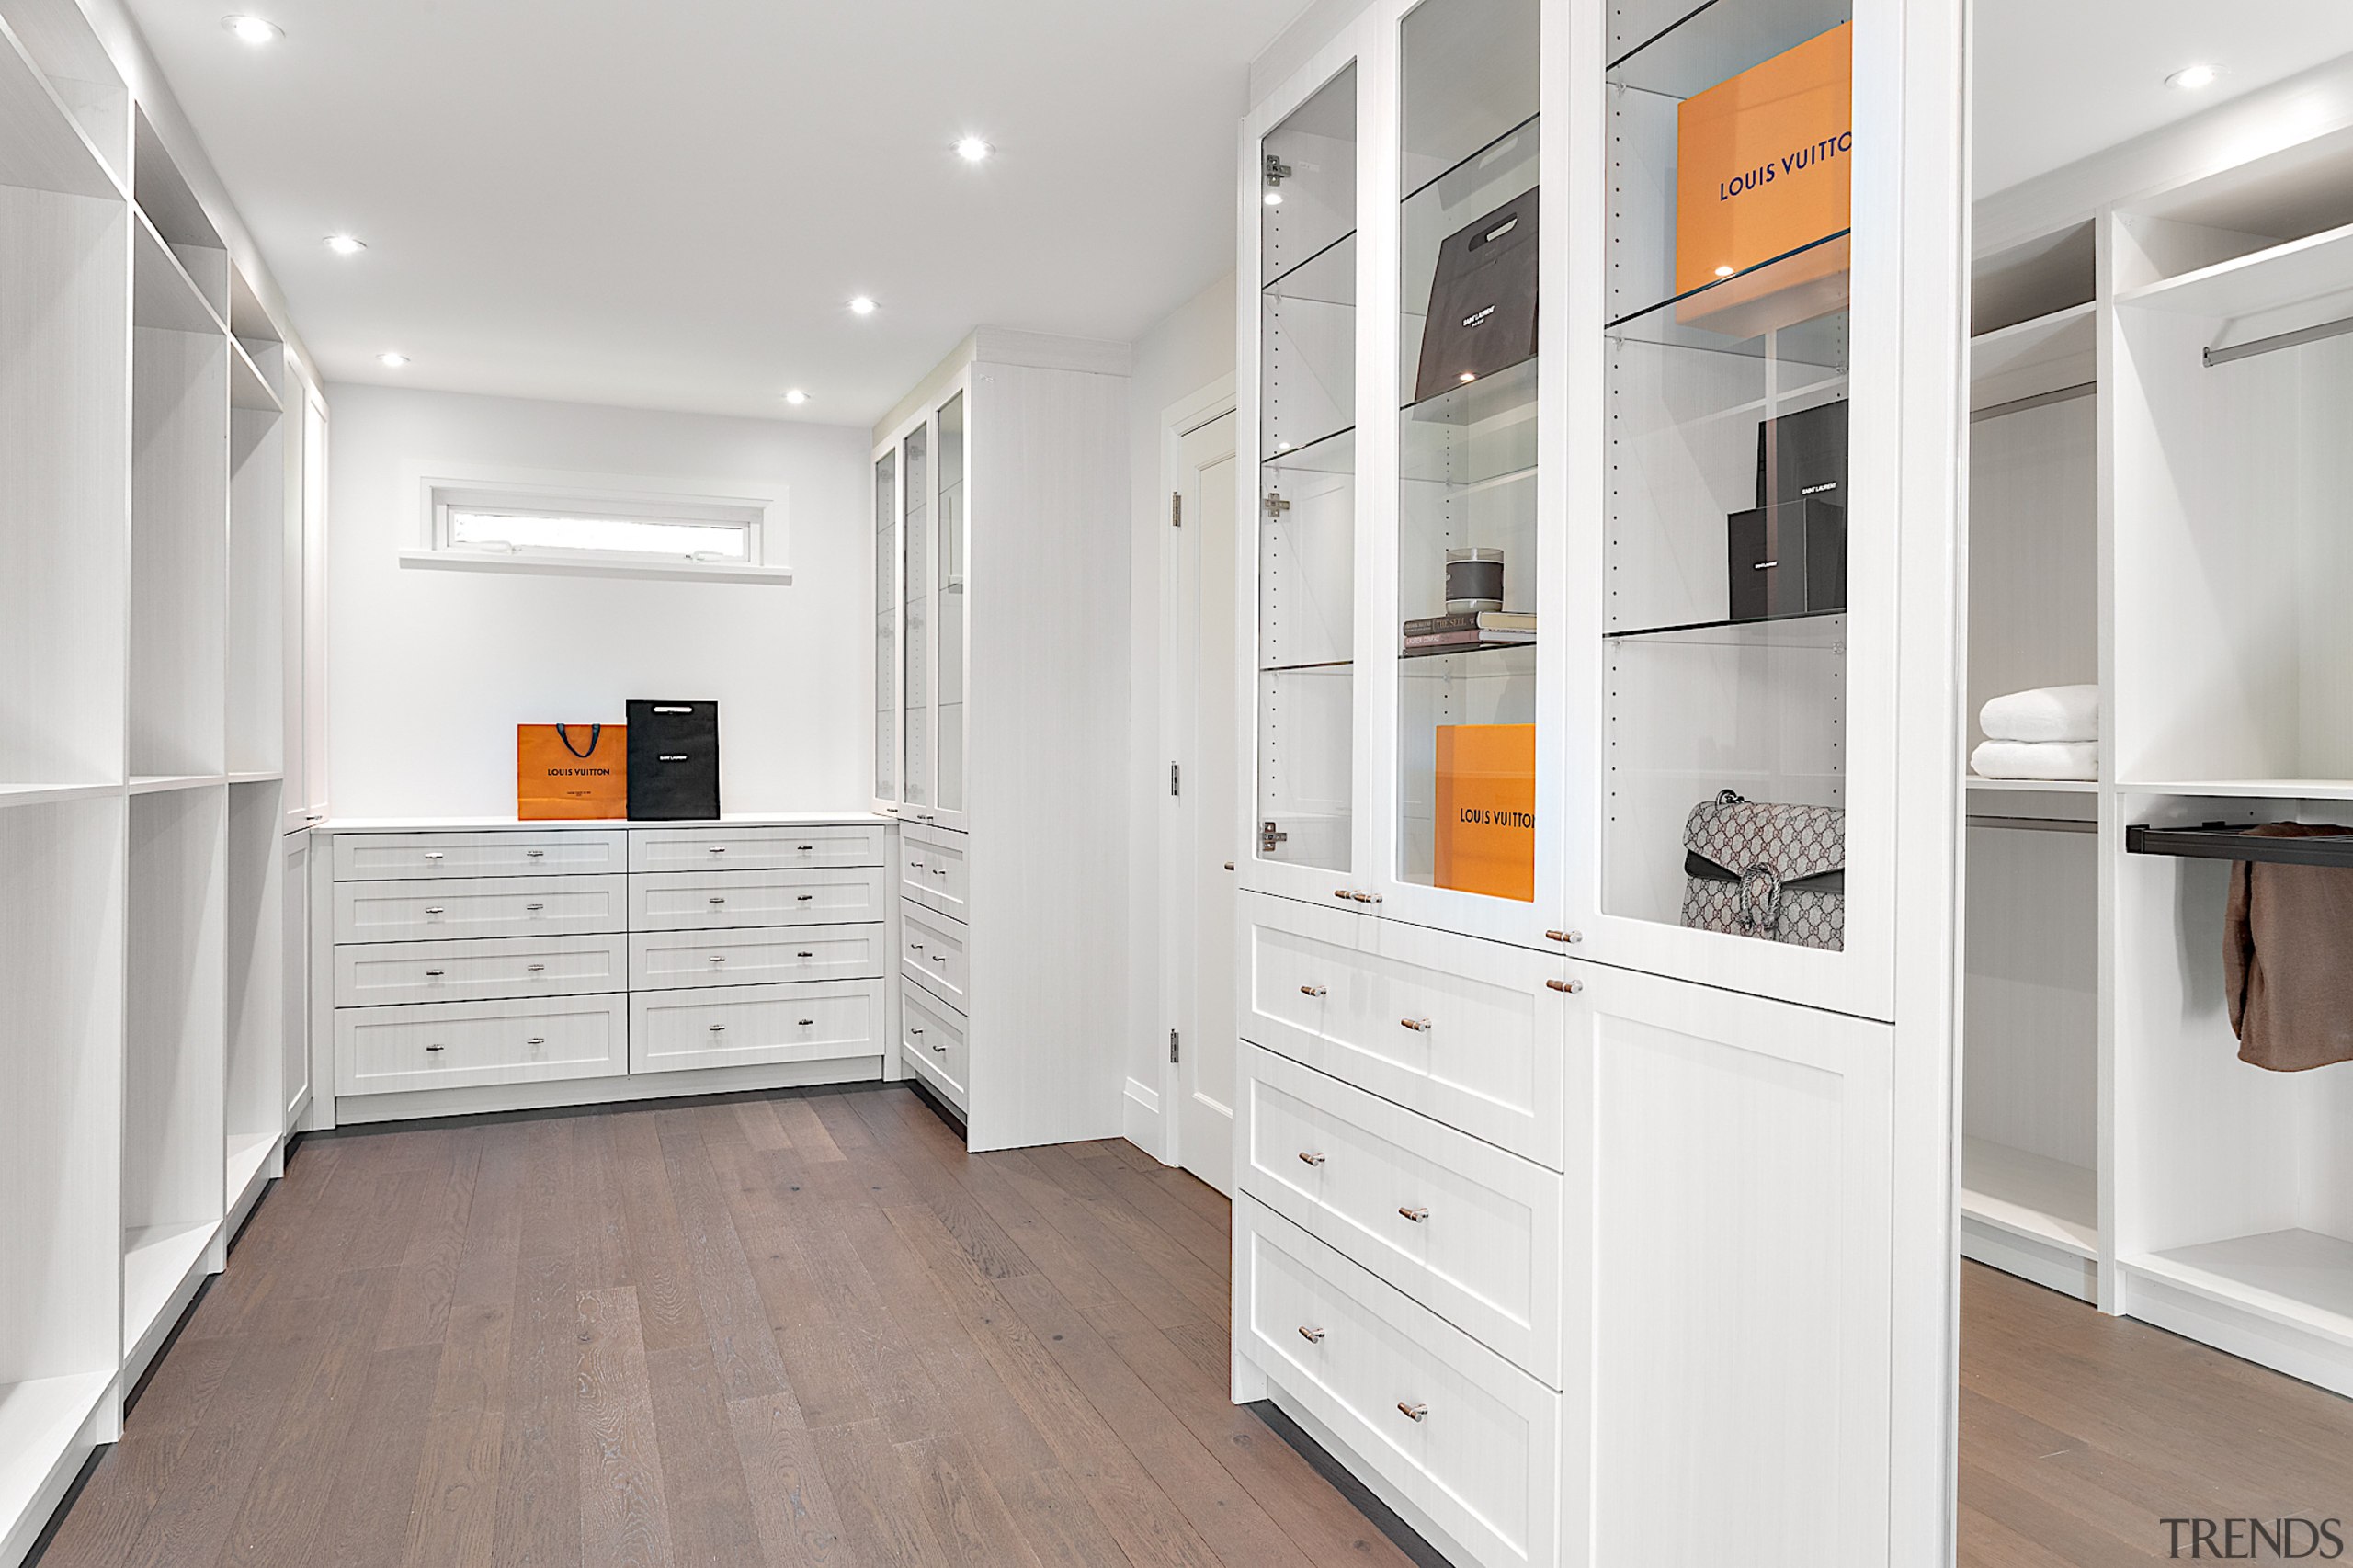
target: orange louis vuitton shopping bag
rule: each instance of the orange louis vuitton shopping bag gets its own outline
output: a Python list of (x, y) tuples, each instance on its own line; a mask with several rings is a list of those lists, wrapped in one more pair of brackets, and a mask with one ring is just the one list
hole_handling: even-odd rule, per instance
[(619, 819), (627, 815), (626, 727), (622, 725), (517, 725), (517, 817), (522, 820), (566, 820)]

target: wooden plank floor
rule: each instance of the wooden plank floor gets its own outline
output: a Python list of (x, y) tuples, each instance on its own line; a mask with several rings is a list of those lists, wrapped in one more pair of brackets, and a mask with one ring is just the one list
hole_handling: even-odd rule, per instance
[[(1209, 1188), (1118, 1142), (974, 1156), (904, 1088), (882, 1088), (306, 1140), (65, 1517), (40, 1568), (380, 1568), (978, 1564), (992, 1568), (1404, 1568), (1407, 1558), (1256, 1416), (1226, 1403), (1227, 1204)], [(2165, 1560), (2165, 1516), (2353, 1511), (2353, 1403), (1972, 1265), (1964, 1277), (1962, 1562), (1975, 1568), (2048, 1568)]]

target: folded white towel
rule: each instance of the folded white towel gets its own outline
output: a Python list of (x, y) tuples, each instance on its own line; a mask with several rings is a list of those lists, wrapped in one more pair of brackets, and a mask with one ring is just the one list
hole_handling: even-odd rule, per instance
[(1981, 709), (1980, 726), (1984, 735), (1991, 740), (2023, 742), (2082, 742), (2098, 739), (2099, 687), (2096, 685), (2071, 685), (2031, 689), (1995, 698)]
[(1972, 755), (1971, 767), (1980, 778), (2054, 780), (2097, 780), (2101, 748), (2097, 741), (2035, 743), (1989, 740), (1980, 744)]

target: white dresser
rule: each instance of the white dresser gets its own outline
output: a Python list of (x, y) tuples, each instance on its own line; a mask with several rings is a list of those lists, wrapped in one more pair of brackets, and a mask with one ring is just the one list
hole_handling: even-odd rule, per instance
[(331, 853), (317, 859), (328, 917), (314, 935), (316, 1049), (341, 1121), (363, 1120), (893, 1076), (888, 1069), (892, 937), (891, 825), (875, 818), (757, 819), (703, 824), (330, 824)]

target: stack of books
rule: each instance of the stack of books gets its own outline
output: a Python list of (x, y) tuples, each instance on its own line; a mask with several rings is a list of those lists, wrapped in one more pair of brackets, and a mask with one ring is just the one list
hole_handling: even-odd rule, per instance
[(1403, 652), (1405, 656), (1419, 656), (1533, 643), (1537, 638), (1535, 616), (1527, 612), (1489, 611), (1457, 613), (1404, 621), (1403, 628)]

